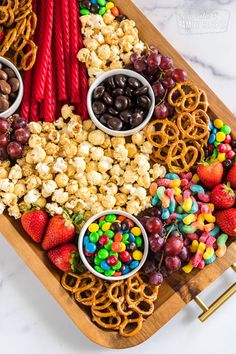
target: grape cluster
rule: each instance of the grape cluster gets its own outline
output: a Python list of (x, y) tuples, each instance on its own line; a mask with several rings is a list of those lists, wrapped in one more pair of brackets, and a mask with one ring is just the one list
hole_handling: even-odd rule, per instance
[(148, 235), (150, 251), (142, 270), (148, 275), (150, 284), (154, 285), (158, 285), (162, 283), (164, 278), (166, 278), (174, 272), (179, 270), (183, 262), (183, 264), (189, 261), (191, 253), (185, 245), (182, 234), (176, 230), (172, 231), (172, 227), (167, 231), (160, 218), (161, 214), (161, 208), (157, 207), (153, 208), (145, 209), (145, 215), (140, 220)]
[(161, 55), (158, 50), (155, 46), (150, 46), (147, 53), (146, 52), (141, 55), (137, 53), (133, 53), (130, 58), (131, 62), (127, 66), (128, 69), (133, 70), (143, 75), (149, 82), (152, 86), (156, 99), (156, 103), (155, 114), (156, 118), (165, 118), (174, 114), (173, 107), (168, 104), (167, 99), (167, 95), (170, 90), (179, 82), (183, 82), (187, 80), (187, 74), (183, 69), (174, 68), (172, 58), (165, 56)]
[(15, 160), (22, 157), (23, 153), (23, 149), (24, 145), (29, 141), (30, 133), (27, 127), (27, 123), (26, 119), (18, 115), (14, 115), (8, 119), (0, 118), (0, 160), (4, 161), (8, 159)]

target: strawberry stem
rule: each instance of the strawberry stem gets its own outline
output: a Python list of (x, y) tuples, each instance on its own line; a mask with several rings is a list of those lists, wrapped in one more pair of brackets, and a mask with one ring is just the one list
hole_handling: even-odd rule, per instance
[(83, 273), (84, 271), (85, 270), (78, 251), (73, 251), (71, 254), (70, 262), (71, 268), (72, 271), (76, 273)]

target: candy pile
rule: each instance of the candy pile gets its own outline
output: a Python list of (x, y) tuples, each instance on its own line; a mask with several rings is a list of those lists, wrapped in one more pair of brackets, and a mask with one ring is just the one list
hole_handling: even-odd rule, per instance
[(49, 0), (40, 2), (37, 9), (38, 19), (38, 23), (35, 34), (35, 41), (39, 47), (35, 65), (32, 71), (27, 72), (24, 78), (24, 95), (21, 108), (21, 115), (32, 121), (44, 120), (47, 122), (52, 122), (59, 116), (61, 107), (65, 102), (74, 104), (76, 108), (76, 112), (84, 119), (88, 118), (86, 101), (88, 84), (87, 79), (86, 70), (83, 64), (79, 63), (76, 56), (78, 52), (83, 46), (79, 17), (79, 7), (76, 0)]
[(121, 20), (126, 19), (126, 16), (120, 13), (119, 9), (115, 5), (113, 2), (105, 0), (84, 0), (80, 2), (80, 13), (82, 16), (85, 15), (94, 14), (98, 14), (102, 16), (108, 11), (110, 11), (113, 16), (115, 16), (118, 21), (123, 21)]
[(83, 240), (84, 253), (92, 267), (99, 273), (101, 273), (108, 277), (114, 276), (114, 277), (127, 274), (138, 267), (143, 257), (143, 239), (141, 230), (133, 221), (122, 215), (109, 214), (98, 218), (100, 219), (89, 225)]
[(217, 118), (212, 122), (211, 120), (210, 127), (210, 134), (207, 149), (205, 149), (205, 156), (207, 157), (211, 155), (217, 157), (219, 161), (223, 163), (224, 168), (229, 169), (232, 165), (233, 161), (236, 161), (236, 141), (232, 137), (231, 133), (231, 129), (228, 125), (224, 124), (221, 119)]

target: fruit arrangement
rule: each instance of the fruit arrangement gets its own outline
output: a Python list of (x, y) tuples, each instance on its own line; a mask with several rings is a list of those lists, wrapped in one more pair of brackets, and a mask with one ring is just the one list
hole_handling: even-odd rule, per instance
[[(6, 16), (0, 50), (6, 48), (6, 33), (21, 28), (24, 33), (25, 25), (29, 29), (20, 53), (24, 71), (24, 94), (20, 109), (21, 115), (17, 113), (8, 118), (0, 118), (0, 213), (7, 211), (9, 215), (21, 220), (23, 229), (61, 273), (63, 287), (71, 293), (77, 303), (87, 307), (94, 322), (101, 328), (118, 331), (124, 337), (132, 336), (140, 332), (144, 320), (153, 313), (159, 287), (165, 278), (180, 270), (183, 277), (195, 269), (199, 271), (227, 253), (228, 241), (236, 236), (236, 143), (229, 127), (218, 117), (212, 120), (206, 93), (187, 79), (185, 69), (175, 67), (172, 58), (164, 55), (154, 46), (141, 41), (134, 21), (121, 13), (114, 3), (103, 0), (57, 0), (26, 2), (24, 12), (18, 3), (2, 7), (1, 13)], [(4, 66), (0, 71), (1, 104), (4, 112), (16, 93), (19, 83)], [(22, 45), (13, 42), (13, 63), (17, 46)], [(89, 120), (88, 109), (91, 105), (92, 113)], [(120, 210), (128, 212), (131, 216), (124, 216)], [(119, 68), (120, 74), (114, 72), (106, 73)], [(133, 134), (126, 138), (129, 129)], [(93, 90), (90, 97), (89, 85)], [(134, 76), (126, 74), (131, 70)], [(134, 214), (140, 221), (135, 222)], [(93, 221), (85, 224), (92, 217)]]

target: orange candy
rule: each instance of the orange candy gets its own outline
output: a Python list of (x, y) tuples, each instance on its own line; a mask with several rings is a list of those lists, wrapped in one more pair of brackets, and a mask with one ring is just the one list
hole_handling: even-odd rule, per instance
[(118, 215), (118, 220), (121, 222), (125, 220), (127, 218), (125, 216), (121, 215), (119, 217)]
[(119, 232), (115, 234), (114, 239), (115, 242), (121, 242), (123, 237), (123, 235)]
[(117, 7), (113, 7), (111, 10), (112, 15), (116, 17), (119, 16), (120, 13), (118, 8)]
[(149, 191), (151, 196), (154, 196), (156, 194), (157, 188), (158, 187), (156, 182), (153, 182), (150, 187)]
[(105, 221), (105, 215), (99, 218), (99, 222), (103, 221), (104, 219)]
[(122, 274), (122, 273), (118, 271), (114, 273), (113, 276), (121, 276)]
[(123, 246), (121, 242), (113, 242), (113, 244), (111, 246), (111, 250), (114, 252), (118, 252), (118, 253), (122, 251), (123, 250)]
[(127, 221), (129, 224), (131, 228), (135, 226), (134, 222), (132, 220), (128, 219), (127, 220)]

